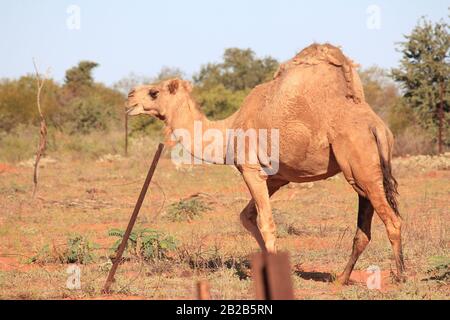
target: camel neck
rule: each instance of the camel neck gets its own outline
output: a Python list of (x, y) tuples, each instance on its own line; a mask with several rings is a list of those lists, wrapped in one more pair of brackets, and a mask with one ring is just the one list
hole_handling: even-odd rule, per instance
[[(198, 161), (218, 163), (225, 161), (226, 152), (227, 130), (232, 129), (237, 112), (225, 119), (216, 121), (208, 119), (199, 109), (195, 101), (190, 97), (180, 109), (167, 120), (166, 124), (170, 130), (186, 151), (192, 155)], [(220, 147), (223, 157), (219, 157), (222, 161), (213, 161), (209, 158), (204, 156), (204, 150), (213, 143), (217, 143), (220, 142)]]

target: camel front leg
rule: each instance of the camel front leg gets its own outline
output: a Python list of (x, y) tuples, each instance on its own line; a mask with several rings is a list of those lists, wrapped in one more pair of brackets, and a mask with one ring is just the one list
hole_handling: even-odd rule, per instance
[(245, 182), (253, 198), (257, 212), (256, 222), (264, 243), (266, 251), (273, 253), (276, 252), (275, 245), (275, 234), (276, 228), (273, 219), (269, 196), (269, 192), (266, 181), (268, 176), (261, 175), (259, 167), (248, 166), (250, 167), (243, 167), (241, 171)]
[(248, 205), (244, 208), (240, 214), (241, 223), (252, 235), (256, 240), (259, 246), (262, 251), (266, 251), (266, 248), (264, 240), (258, 227), (256, 222), (257, 218), (257, 212), (254, 200), (253, 199), (249, 201)]
[[(241, 221), (244, 227), (253, 235), (262, 251), (266, 251), (265, 243), (257, 224), (257, 217), (258, 215), (254, 200), (252, 198), (248, 204), (242, 211), (240, 215)], [(267, 181), (268, 192), (270, 197), (284, 185), (288, 184), (288, 181), (276, 179), (270, 179), (270, 177)]]

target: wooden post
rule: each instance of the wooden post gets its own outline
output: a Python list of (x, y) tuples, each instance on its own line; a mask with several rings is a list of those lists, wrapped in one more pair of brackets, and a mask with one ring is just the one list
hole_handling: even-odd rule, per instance
[(115, 274), (127, 244), (130, 235), (135, 223), (147, 191), (152, 178), (154, 173), (159, 159), (164, 148), (164, 144), (160, 143), (156, 152), (144, 183), (137, 201), (126, 230), (121, 243), (118, 248), (113, 264), (106, 281), (103, 289), (103, 293), (109, 293), (111, 284), (114, 280), (114, 276)]
[(210, 287), (208, 282), (204, 280), (197, 282), (197, 294), (198, 300), (211, 300)]
[(252, 277), (254, 282), (256, 294), (256, 299), (261, 300), (293, 300), (294, 298), (289, 258), (287, 253), (279, 253), (275, 254), (267, 253), (258, 253), (253, 255), (251, 264), (252, 270)]
[(438, 112), (439, 125), (438, 132), (438, 154), (442, 154), (443, 152), (443, 130), (444, 122), (443, 124), (444, 116), (444, 83), (445, 82), (441, 81), (440, 86), (440, 102)]
[(129, 156), (128, 155), (128, 116), (126, 112), (125, 113), (124, 125), (125, 137), (124, 135), (125, 141), (125, 157)]

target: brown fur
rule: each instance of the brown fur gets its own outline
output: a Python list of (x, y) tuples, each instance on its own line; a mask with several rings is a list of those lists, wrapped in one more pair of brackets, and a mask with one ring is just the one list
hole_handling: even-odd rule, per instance
[(376, 128), (372, 128), (372, 131), (376, 140), (379, 152), (381, 169), (383, 174), (383, 185), (387, 200), (389, 204), (396, 214), (400, 215), (397, 201), (396, 197), (398, 194), (398, 184), (396, 180), (392, 174), (392, 170), (391, 161), (390, 157), (386, 158), (386, 157), (382, 152), (382, 143), (379, 138), (377, 134)]
[(341, 69), (342, 74), (347, 82), (347, 88), (346, 97), (352, 99), (356, 103), (360, 103), (363, 99), (360, 93), (355, 87), (352, 70), (356, 65), (353, 61), (346, 57), (339, 48), (329, 44), (319, 45), (321, 44), (313, 44), (298, 53), (295, 57), (286, 63), (281, 65), (276, 73), (275, 72), (274, 78), (276, 78), (282, 74), (289, 66), (294, 67), (300, 65), (315, 65), (321, 63), (326, 63), (331, 64)]

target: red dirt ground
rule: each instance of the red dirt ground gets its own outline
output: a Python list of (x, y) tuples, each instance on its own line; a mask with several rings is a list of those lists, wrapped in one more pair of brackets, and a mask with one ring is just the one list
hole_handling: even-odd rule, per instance
[(1, 163), (0, 164), (0, 174), (5, 173), (17, 173), (18, 171), (18, 169), (14, 167), (7, 164)]

